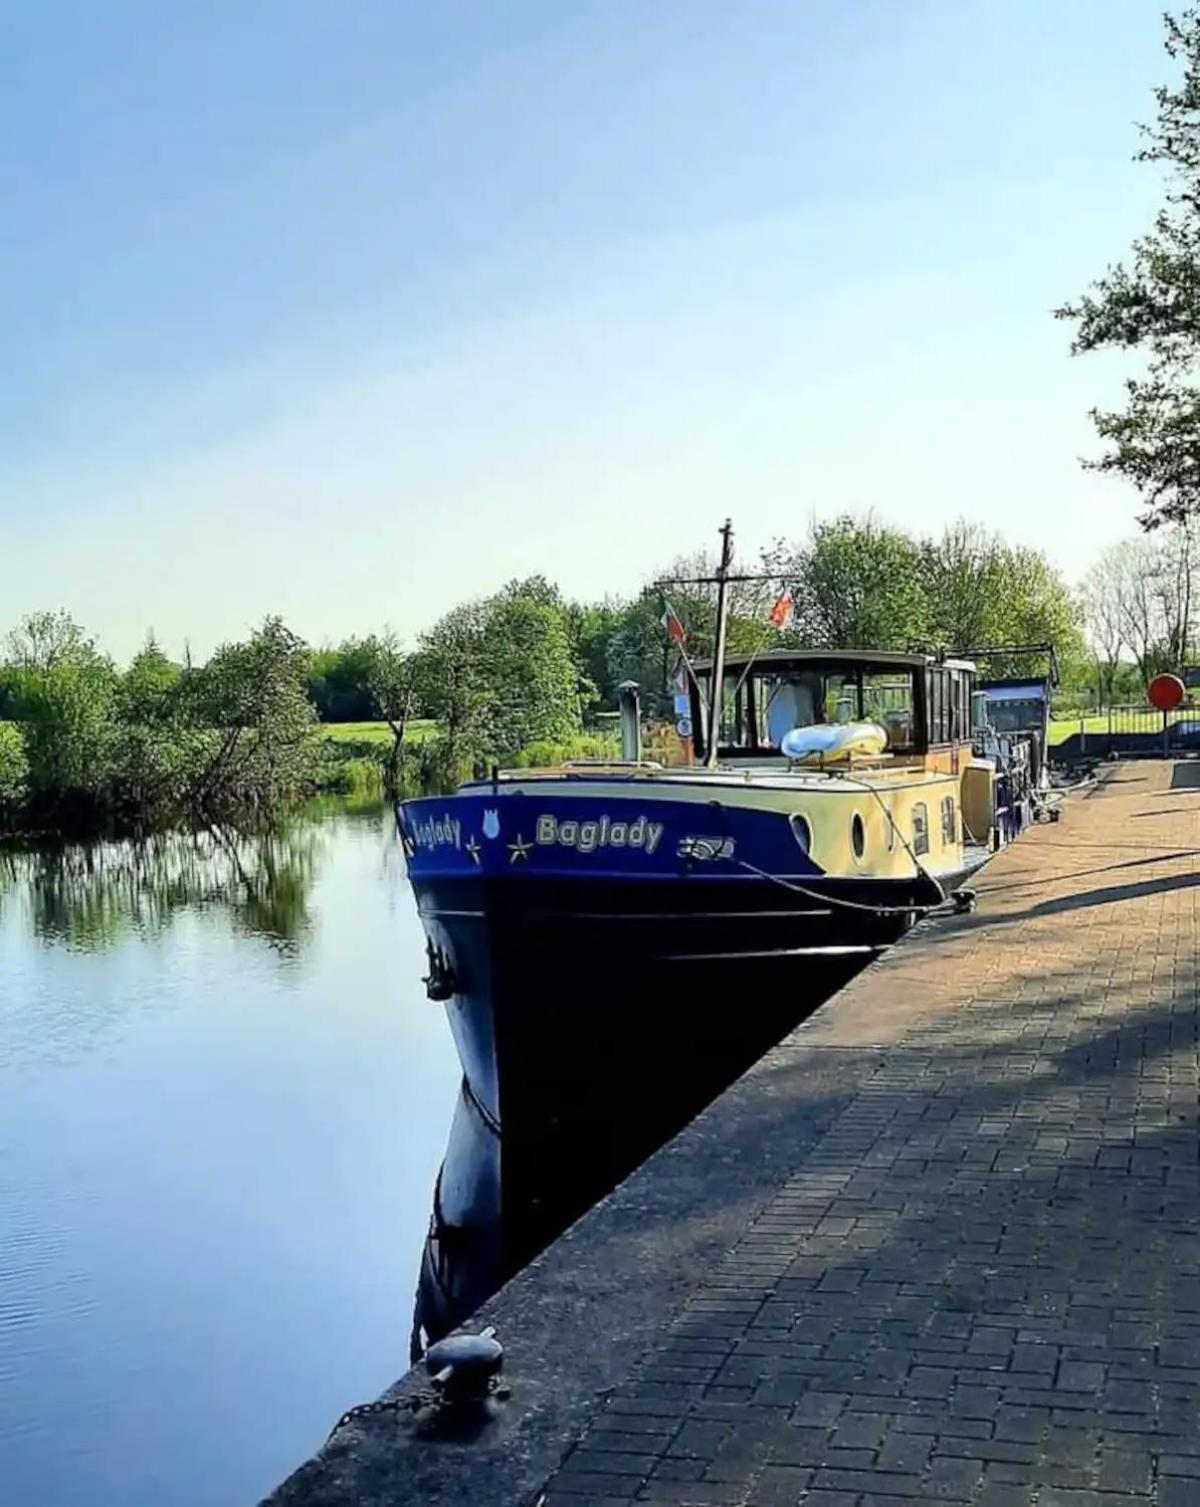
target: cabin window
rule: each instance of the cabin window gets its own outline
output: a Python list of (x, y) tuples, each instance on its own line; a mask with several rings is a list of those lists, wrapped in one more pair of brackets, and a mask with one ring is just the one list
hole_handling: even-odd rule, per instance
[(957, 840), (956, 806), (953, 796), (946, 796), (941, 803), (941, 821), (942, 841), (944, 846), (953, 846)]
[(930, 845), (928, 811), (926, 804), (922, 802), (914, 803), (912, 814), (913, 850), (917, 856), (929, 853)]

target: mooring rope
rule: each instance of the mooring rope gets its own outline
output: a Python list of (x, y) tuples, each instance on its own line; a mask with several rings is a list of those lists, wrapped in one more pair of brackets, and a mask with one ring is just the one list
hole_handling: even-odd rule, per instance
[[(864, 790), (874, 797), (884, 812), (890, 826), (914, 865), (915, 875), (930, 884), (939, 898), (931, 904), (918, 902), (901, 906), (887, 906), (851, 900), (801, 885), (753, 865), (746, 860), (718, 852), (712, 855), (720, 860), (734, 864), (782, 888), (829, 905), (882, 916), (932, 913), (950, 904), (950, 899), (941, 883), (924, 867), (898, 827), (890, 810), (877, 791), (866, 783), (841, 774), (840, 778), (856, 788)], [(721, 814), (725, 827), (725, 835), (729, 836), (728, 807), (715, 799), (711, 803)]]

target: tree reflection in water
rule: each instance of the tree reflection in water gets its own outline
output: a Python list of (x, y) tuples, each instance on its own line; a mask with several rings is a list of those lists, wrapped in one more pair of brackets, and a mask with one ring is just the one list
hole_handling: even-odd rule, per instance
[(135, 840), (44, 844), (31, 847), (0, 847), (0, 913), (17, 905), (25, 910), (30, 931), (43, 940), (81, 951), (103, 951), (130, 933), (150, 937), (163, 934), (181, 912), (224, 911), (237, 932), (262, 939), (284, 956), (298, 954), (311, 928), (308, 899), (326, 841), (320, 823), (301, 818), (281, 828), (241, 832), (225, 826), (161, 833)]

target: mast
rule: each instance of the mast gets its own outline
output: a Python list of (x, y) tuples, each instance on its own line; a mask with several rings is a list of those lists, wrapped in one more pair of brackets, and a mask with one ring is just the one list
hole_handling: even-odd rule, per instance
[(711, 768), (717, 764), (717, 748), (723, 697), (723, 684), (729, 609), (729, 577), (733, 554), (733, 533), (731, 520), (727, 519), (721, 531), (722, 541), (722, 557), (717, 573), (718, 592), (716, 630), (706, 747), (706, 765)]

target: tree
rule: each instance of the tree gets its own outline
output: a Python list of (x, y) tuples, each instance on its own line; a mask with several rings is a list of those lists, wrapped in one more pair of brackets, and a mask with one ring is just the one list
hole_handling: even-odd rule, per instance
[(349, 637), (336, 648), (311, 652), (307, 657), (306, 676), (307, 690), (322, 722), (372, 721), (377, 715), (371, 683), (380, 643), (373, 635), (365, 638)]
[(488, 606), (483, 602), (468, 602), (455, 607), (421, 636), (410, 667), (415, 698), (423, 714), (437, 719), (448, 766), (452, 768), (482, 756), (487, 746), (488, 688), (484, 672), (482, 646)]
[(1002, 627), (998, 620), (1007, 610), (1004, 594), (1012, 562), (1009, 551), (997, 535), (964, 519), (946, 528), (939, 539), (927, 539), (922, 545), (922, 577), (927, 598), (931, 636), (940, 646), (959, 651), (1001, 643), (1028, 642), (1022, 627), (1014, 637), (1007, 625)]
[[(616, 705), (616, 687), (627, 680), (639, 684), (644, 709), (652, 716), (665, 716), (669, 709), (671, 693), (668, 682), (680, 655), (663, 627), (664, 600), (656, 588), (647, 587), (638, 596), (622, 606), (610, 608), (607, 640), (603, 643), (604, 683), (608, 689), (610, 706)], [(670, 601), (686, 625), (691, 618), (691, 643), (696, 644), (695, 614), (676, 592)]]
[(23, 736), (19, 727), (11, 723), (0, 723), (0, 820), (23, 804), (26, 798), (29, 771)]
[(1105, 551), (1085, 580), (1085, 599), (1094, 644), (1102, 645), (1110, 693), (1118, 671), (1120, 649), (1128, 649), (1135, 659), (1144, 686), (1160, 670), (1178, 670), (1186, 660), (1192, 644), (1192, 604), (1196, 588), (1198, 563), (1193, 525), (1166, 528), (1160, 535), (1121, 542)]
[(1121, 577), (1109, 550), (1089, 571), (1082, 584), (1082, 597), (1088, 631), (1097, 669), (1097, 686), (1100, 700), (1111, 705), (1116, 698), (1115, 692), (1122, 651), (1126, 646), (1121, 595)]
[(580, 675), (564, 610), (537, 592), (526, 594), (525, 583), (514, 583), (492, 601), (486, 620), (482, 650), (483, 674), (488, 690), (488, 730), (492, 752), (510, 758), (533, 742), (563, 742), (578, 734), (581, 727)]
[(83, 665), (91, 663), (100, 658), (94, 642), (66, 611), (39, 611), (28, 615), (7, 636), (7, 659), (11, 667), (19, 671), (48, 672), (66, 664)]
[(888, 527), (869, 515), (861, 519), (843, 515), (828, 521), (813, 521), (806, 541), (793, 545), (781, 540), (763, 554), (765, 567), (790, 581), (797, 606), (790, 640), (817, 648), (869, 648), (901, 651), (927, 642), (930, 628), (920, 546), (904, 532)]
[(66, 658), (46, 668), (25, 669), (18, 682), (15, 711), (21, 728), (28, 768), (28, 785), (31, 795), (44, 801), (95, 801), (101, 796), (110, 775), (117, 677), (110, 663), (98, 656), (78, 664)]
[(118, 713), (125, 721), (158, 722), (169, 716), (172, 703), (183, 676), (183, 667), (171, 661), (160, 648), (154, 635), (150, 632), (143, 647), (134, 657), (120, 681), (117, 695)]
[(315, 774), (315, 712), (305, 692), (306, 649), (302, 641), (276, 617), (269, 617), (248, 641), (221, 646), (202, 670), (193, 672), (187, 683), (189, 721), (211, 731), (208, 753), (190, 781), (187, 803), (209, 815), (245, 804), (268, 810), (310, 788)]
[(562, 742), (580, 731), (582, 701), (595, 693), (580, 668), (571, 626), (571, 615), (556, 590), (538, 576), (524, 582), (513, 582), (491, 598), (458, 606), (421, 637), (409, 670), (415, 702), (439, 721), (448, 765), (459, 765), (490, 758), (509, 758), (534, 741)]
[(365, 640), (366, 658), (365, 683), (375, 715), (387, 723), (394, 739), (389, 764), (392, 787), (397, 785), (404, 742), (413, 700), (412, 667), (407, 657), (402, 653), (398, 638), (391, 630), (385, 630), (382, 635)]
[(1126, 381), (1126, 404), (1121, 410), (1092, 412), (1096, 432), (1111, 446), (1105, 455), (1084, 465), (1131, 481), (1146, 506), (1141, 521), (1147, 528), (1185, 520), (1200, 510), (1200, 388), (1197, 384), (1197, 362), (1200, 357), (1200, 8), (1189, 6), (1177, 17), (1165, 16), (1167, 54), (1182, 67), (1182, 79), (1156, 90), (1157, 116), (1153, 125), (1142, 128), (1147, 144), (1137, 155), (1138, 160), (1161, 163), (1167, 172), (1166, 202), (1148, 233), (1133, 244), (1131, 262), (1113, 267), (1082, 298), (1055, 311), (1076, 323), (1073, 353), (1115, 348), (1138, 351), (1145, 361), (1145, 375)]
[(188, 724), (184, 699), (184, 670), (168, 659), (151, 633), (115, 687), (109, 775), (109, 802), (121, 812), (138, 819), (169, 805), (187, 783), (188, 771), (201, 755), (209, 736), (207, 730), (196, 729)]
[(593, 688), (597, 701), (605, 708), (615, 708), (617, 699), (616, 688), (622, 679), (640, 677), (621, 673), (620, 655), (611, 653), (614, 643), (626, 624), (631, 612), (631, 605), (613, 597), (607, 597), (599, 603), (574, 604), (568, 609), (576, 657), (583, 675)]

